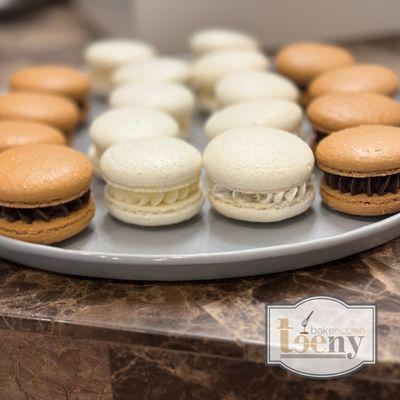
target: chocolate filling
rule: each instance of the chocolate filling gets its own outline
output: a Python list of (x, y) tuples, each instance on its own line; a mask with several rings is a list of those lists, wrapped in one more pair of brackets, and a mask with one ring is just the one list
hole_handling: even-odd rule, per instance
[(376, 194), (381, 196), (387, 193), (391, 193), (395, 194), (398, 192), (400, 185), (400, 174), (395, 174), (386, 176), (376, 177), (360, 178), (348, 177), (331, 174), (324, 172), (324, 179), (327, 185), (333, 189), (338, 190), (342, 193), (351, 193), (351, 195), (356, 195), (361, 193), (365, 193), (369, 196)]
[(64, 217), (71, 213), (84, 207), (89, 202), (90, 194), (90, 189), (86, 193), (79, 198), (64, 204), (53, 206), (38, 208), (15, 208), (0, 206), (0, 218), (3, 218), (10, 222), (14, 222), (18, 220), (22, 220), (26, 223), (31, 224), (35, 220), (40, 220), (48, 222), (53, 218)]
[(316, 137), (316, 142), (319, 143), (322, 139), (326, 138), (329, 134), (324, 133), (319, 131), (315, 131)]

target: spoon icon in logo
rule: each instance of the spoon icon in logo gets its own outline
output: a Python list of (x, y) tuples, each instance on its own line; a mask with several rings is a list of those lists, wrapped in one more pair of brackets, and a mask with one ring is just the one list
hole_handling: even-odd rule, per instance
[(309, 315), (303, 320), (301, 324), (303, 328), (303, 331), (299, 333), (302, 334), (307, 334), (310, 333), (306, 331), (306, 327), (308, 323), (310, 318), (314, 311), (311, 311)]

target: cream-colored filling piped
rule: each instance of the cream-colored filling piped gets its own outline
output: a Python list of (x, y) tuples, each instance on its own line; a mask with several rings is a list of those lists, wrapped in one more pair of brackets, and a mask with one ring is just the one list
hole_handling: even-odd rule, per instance
[(200, 190), (198, 181), (191, 184), (175, 190), (167, 191), (154, 191), (147, 192), (133, 191), (117, 188), (109, 185), (107, 188), (109, 196), (113, 197), (115, 200), (126, 203), (140, 206), (155, 207), (165, 205), (171, 205), (187, 199), (190, 195)]
[(257, 193), (245, 192), (230, 189), (215, 183), (208, 179), (208, 184), (209, 190), (214, 197), (224, 200), (232, 201), (238, 204), (246, 204), (244, 203), (275, 206), (290, 205), (298, 202), (306, 198), (308, 193), (312, 188), (311, 177), (300, 185), (299, 185), (286, 190), (276, 191), (269, 191)]

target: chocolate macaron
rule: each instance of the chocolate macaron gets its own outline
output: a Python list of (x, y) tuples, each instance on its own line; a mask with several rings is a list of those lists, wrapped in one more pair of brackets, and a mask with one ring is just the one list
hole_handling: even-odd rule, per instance
[(66, 97), (75, 102), (80, 112), (82, 121), (84, 119), (88, 110), (88, 98), (90, 86), (89, 79), (85, 74), (78, 70), (70, 67), (58, 65), (42, 65), (24, 68), (14, 73), (10, 79), (10, 88), (15, 91), (23, 91), (56, 94)]
[(372, 92), (381, 94), (392, 97), (397, 93), (399, 82), (397, 74), (390, 69), (380, 65), (364, 64), (358, 64), (345, 67), (326, 72), (320, 75), (313, 80), (309, 86), (309, 93), (311, 98), (315, 98), (325, 94), (336, 93)]
[(320, 142), (316, 150), (316, 156), (318, 167), (325, 173), (320, 185), (321, 196), (324, 202), (333, 209), (346, 213), (364, 216), (375, 216), (400, 212), (400, 128), (376, 125), (346, 129), (334, 133)]
[(0, 95), (0, 120), (9, 119), (17, 119), (44, 123), (55, 127), (59, 129), (68, 137), (73, 133), (80, 119), (80, 115), (78, 109), (74, 103), (68, 99), (57, 95), (32, 93), (30, 92), (11, 92)]
[(90, 185), (92, 178), (92, 165), (86, 157), (77, 151), (64, 146), (36, 144), (12, 148), (0, 153), (0, 234), (6, 236), (29, 242), (47, 244), (56, 243), (73, 236), (80, 232), (88, 226), (94, 214), (95, 205), (90, 193)]
[(66, 145), (66, 140), (62, 132), (55, 128), (41, 123), (17, 120), (0, 120), (0, 152), (12, 147), (24, 145), (41, 143), (45, 144)]
[(338, 94), (328, 94), (320, 97), (311, 102), (306, 113), (317, 135), (317, 142), (321, 139), (332, 132), (352, 127), (363, 125), (377, 125), (400, 126), (400, 103), (386, 96), (373, 93), (342, 93)]

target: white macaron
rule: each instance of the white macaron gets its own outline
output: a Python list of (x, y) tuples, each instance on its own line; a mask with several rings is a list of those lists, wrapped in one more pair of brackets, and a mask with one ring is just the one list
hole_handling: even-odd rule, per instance
[(274, 73), (262, 71), (247, 71), (242, 73), (234, 74), (222, 79), (218, 83), (215, 90), (215, 94), (219, 107), (225, 107), (232, 104), (244, 101), (277, 98), (297, 102), (299, 98), (299, 91), (296, 85), (288, 79), (280, 75)]
[(234, 104), (218, 111), (211, 115), (207, 121), (204, 129), (206, 137), (210, 140), (214, 138), (223, 132), (231, 128), (251, 126), (260, 126), (276, 128), (296, 134), (299, 134), (302, 121), (302, 110), (299, 105), (290, 101), (277, 99), (272, 99), (268, 100), (257, 100)]
[(139, 63), (134, 63), (130, 65), (126, 65), (116, 70), (112, 78), (114, 88), (115, 87), (128, 83), (144, 81), (171, 82), (186, 84), (188, 81), (190, 74), (190, 68), (188, 62), (178, 58), (158, 57)]
[(169, 115), (161, 111), (138, 106), (111, 110), (106, 112), (95, 119), (91, 125), (89, 131), (91, 142), (88, 155), (92, 162), (97, 175), (101, 176), (100, 159), (103, 153), (111, 146), (119, 141), (133, 139), (144, 138), (156, 136), (179, 137), (179, 128), (177, 122)]
[(204, 200), (203, 190), (200, 183), (200, 176), (202, 161), (201, 155), (193, 146), (179, 139), (162, 137), (119, 142), (108, 149), (104, 154), (101, 160), (101, 166), (107, 185), (105, 191), (106, 203), (111, 214), (116, 218), (126, 223), (147, 226), (158, 226), (175, 224), (190, 219), (199, 212)]
[(224, 50), (210, 53), (200, 58), (193, 63), (191, 74), (191, 83), (198, 93), (200, 106), (205, 110), (212, 111), (216, 109), (217, 105), (214, 90), (219, 80), (229, 75), (243, 71), (250, 70), (266, 70), (269, 66), (269, 61), (265, 55), (255, 50)]
[(314, 164), (314, 157), (310, 147), (293, 134), (273, 128), (257, 127), (244, 127), (227, 130), (208, 144), (204, 154), (204, 165), (207, 173), (208, 195), (210, 201), (215, 210), (228, 217), (249, 222), (270, 222), (283, 220), (301, 214), (310, 207), (314, 197), (314, 191), (311, 181)]
[(134, 40), (109, 39), (96, 42), (88, 46), (85, 52), (85, 60), (89, 67), (89, 71), (92, 85), (93, 92), (99, 95), (104, 95), (108, 94), (111, 88), (111, 81), (112, 75), (115, 70), (123, 65), (133, 63), (140, 62), (154, 57), (155, 51), (153, 47), (146, 43)]
[(230, 49), (257, 49), (259, 46), (257, 40), (252, 36), (243, 32), (222, 28), (214, 28), (210, 29), (206, 29), (196, 32), (191, 35), (189, 43), (190, 51), (196, 56), (200, 56), (214, 51)]
[(158, 109), (167, 113), (173, 117), (177, 122), (180, 128), (180, 137), (185, 138), (188, 132), (193, 114), (195, 105), (195, 99), (193, 94), (187, 87), (180, 84), (173, 83), (153, 82), (137, 82), (123, 85), (115, 89), (112, 93), (110, 99), (110, 106), (114, 108), (119, 108), (133, 106), (143, 106)]

